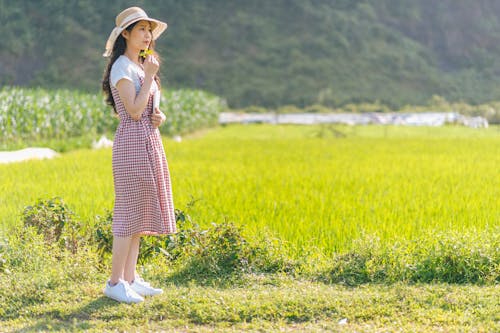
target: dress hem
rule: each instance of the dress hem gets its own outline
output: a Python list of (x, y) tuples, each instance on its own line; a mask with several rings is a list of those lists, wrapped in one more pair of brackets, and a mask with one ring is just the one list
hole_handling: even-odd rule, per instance
[(117, 234), (113, 233), (113, 237), (120, 237), (124, 238), (136, 236), (164, 236), (178, 233), (178, 231), (172, 232), (162, 232), (144, 231), (140, 231), (142, 232), (138, 232), (131, 234), (124, 235), (122, 234)]

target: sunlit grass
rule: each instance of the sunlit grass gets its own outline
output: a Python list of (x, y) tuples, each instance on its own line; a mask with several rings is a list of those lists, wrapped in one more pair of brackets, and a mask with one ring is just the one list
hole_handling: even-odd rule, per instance
[[(237, 125), (208, 131), (185, 139), (180, 143), (169, 140), (164, 141), (173, 182), (174, 204), (183, 210), (191, 200), (197, 201), (189, 211), (195, 221), (204, 226), (227, 219), (243, 227), (248, 235), (268, 233), (290, 241), (297, 250), (303, 247), (316, 246), (326, 252), (349, 250), (354, 240), (366, 234), (379, 236), (383, 240), (418, 237), (431, 231), (440, 232), (451, 230), (464, 232), (500, 225), (500, 131), (496, 128), (476, 130), (459, 127), (433, 128), (314, 126)], [(0, 166), (0, 219), (5, 226), (16, 224), (23, 208), (39, 198), (61, 196), (80, 217), (92, 224), (94, 216), (113, 207), (113, 191), (110, 149), (96, 151), (82, 150), (67, 153), (54, 160), (27, 162)], [(346, 137), (338, 137), (338, 132), (344, 133)]]

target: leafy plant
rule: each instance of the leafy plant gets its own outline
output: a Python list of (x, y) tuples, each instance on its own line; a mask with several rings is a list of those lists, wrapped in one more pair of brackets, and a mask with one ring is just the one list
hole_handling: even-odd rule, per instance
[[(61, 90), (49, 90), (38, 88), (21, 88), (4, 86), (0, 90), (0, 130), (1, 134), (0, 143), (7, 142), (11, 145), (16, 142), (57, 139), (63, 141), (69, 138), (85, 136), (94, 136), (114, 132), (118, 123), (117, 119), (112, 113), (111, 108), (105, 105), (101, 94), (87, 94), (79, 91)], [(219, 112), (225, 108), (225, 102), (216, 96), (201, 91), (191, 90), (179, 90), (163, 92), (160, 107), (167, 117), (166, 122), (160, 129), (163, 134), (168, 135), (188, 133), (201, 128), (211, 127), (217, 124)]]
[[(138, 261), (144, 264), (156, 256), (160, 256), (167, 260), (184, 266), (184, 274), (195, 275), (201, 274), (215, 276), (255, 271), (268, 272), (275, 272), (280, 271), (291, 272), (295, 270), (296, 264), (287, 258), (282, 250), (281, 245), (269, 239), (265, 239), (257, 244), (250, 244), (243, 235), (241, 228), (227, 221), (219, 224), (213, 222), (210, 228), (202, 229), (197, 223), (193, 222), (189, 214), (185, 210), (175, 209), (177, 233), (168, 235), (164, 237), (148, 236), (142, 238)], [(96, 216), (96, 231), (92, 243), (96, 246), (101, 259), (108, 257), (112, 250), (112, 212), (108, 212), (102, 217)], [(194, 200), (188, 204), (188, 208), (194, 205)]]
[(319, 275), (319, 280), (331, 283), (342, 283), (348, 285), (357, 285), (365, 283), (390, 283), (398, 281), (429, 283), (437, 282), (463, 284), (472, 283), (476, 284), (497, 283), (500, 279), (500, 241), (498, 228), (464, 235), (453, 232), (425, 236), (418, 239), (396, 242), (391, 246), (383, 246), (379, 238), (369, 237), (358, 240), (352, 250), (343, 254), (337, 254), (332, 257), (329, 268)]
[(79, 244), (83, 239), (79, 234), (81, 227), (81, 222), (77, 220), (73, 211), (72, 212), (60, 197), (56, 197), (48, 200), (39, 199), (34, 205), (25, 207), (22, 215), (22, 219), (25, 227), (34, 227), (38, 233), (43, 235), (47, 244), (57, 243), (74, 253), (77, 251)]
[(112, 244), (113, 240), (112, 233), (112, 224), (113, 216), (112, 212), (108, 210), (104, 216), (96, 215), (96, 227), (94, 237), (92, 243), (97, 246), (97, 251), (101, 259), (108, 257), (112, 252)]

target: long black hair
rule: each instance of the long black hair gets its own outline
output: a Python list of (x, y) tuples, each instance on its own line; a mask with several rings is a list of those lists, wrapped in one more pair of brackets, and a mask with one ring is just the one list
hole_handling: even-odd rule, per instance
[[(106, 104), (111, 105), (115, 113), (117, 113), (116, 106), (111, 90), (110, 79), (110, 75), (111, 69), (114, 63), (118, 58), (120, 56), (124, 54), (126, 49), (126, 41), (124, 37), (120, 34), (115, 41), (109, 61), (104, 71), (102, 82), (102, 89), (104, 93), (105, 97)], [(154, 51), (155, 56), (160, 63), (160, 58), (156, 51), (154, 50), (155, 42), (153, 39), (150, 44), (149, 49)], [(154, 78), (157, 84), (160, 90), (161, 82), (159, 76), (159, 70)], [(126, 29), (127, 31), (131, 32), (133, 28), (138, 22), (130, 24)], [(139, 61), (143, 63), (145, 58), (139, 57)]]

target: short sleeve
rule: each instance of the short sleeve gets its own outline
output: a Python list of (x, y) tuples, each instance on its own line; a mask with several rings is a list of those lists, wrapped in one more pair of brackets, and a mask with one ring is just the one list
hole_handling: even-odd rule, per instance
[(133, 79), (133, 74), (131, 69), (130, 66), (122, 61), (117, 60), (113, 65), (110, 74), (110, 82), (111, 86), (115, 87), (119, 80), (124, 79), (126, 79), (133, 83), (135, 83)]

